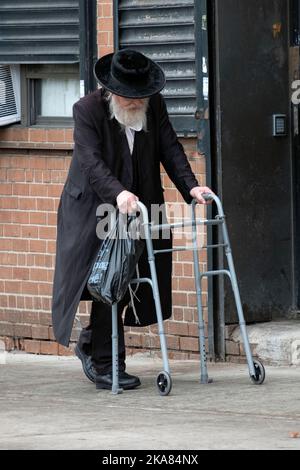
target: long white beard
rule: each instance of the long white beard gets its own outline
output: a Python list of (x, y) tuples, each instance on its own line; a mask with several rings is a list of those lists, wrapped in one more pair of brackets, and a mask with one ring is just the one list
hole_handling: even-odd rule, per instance
[(109, 101), (110, 117), (112, 118), (116, 118), (121, 125), (125, 127), (132, 127), (130, 128), (141, 127), (145, 131), (147, 131), (147, 111), (149, 100), (149, 98), (145, 99), (145, 101), (143, 105), (140, 109), (136, 110), (125, 110), (119, 105), (115, 99), (114, 95), (110, 95)]

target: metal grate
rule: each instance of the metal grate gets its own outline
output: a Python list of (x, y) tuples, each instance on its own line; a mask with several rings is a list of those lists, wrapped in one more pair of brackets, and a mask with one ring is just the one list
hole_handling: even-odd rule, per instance
[(186, 134), (194, 134), (196, 130), (195, 114), (197, 107), (197, 91), (196, 62), (194, 1), (188, 0), (165, 0), (161, 2), (153, 0), (118, 0), (118, 48), (130, 47), (141, 51), (159, 64), (165, 72), (167, 80), (166, 86), (162, 93), (165, 97), (168, 110), (175, 128), (179, 132)]
[(1, 65), (0, 68), (0, 118), (12, 115), (17, 114), (17, 109), (12, 80), (11, 71), (9, 66)]
[(14, 2), (10, 0), (0, 0), (0, 63), (73, 63), (79, 61), (79, 1), (69, 0), (44, 1), (34, 0), (31, 1), (21, 0)]

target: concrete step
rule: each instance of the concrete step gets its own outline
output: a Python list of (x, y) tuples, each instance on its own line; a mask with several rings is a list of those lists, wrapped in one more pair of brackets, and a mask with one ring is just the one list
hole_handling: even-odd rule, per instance
[[(247, 326), (247, 330), (250, 344), (252, 347), (253, 355), (270, 364), (283, 365), (296, 365), (300, 366), (300, 320), (285, 320), (281, 321), (275, 321), (264, 323), (259, 323)], [(243, 343), (239, 326), (233, 331), (230, 339), (236, 342)]]

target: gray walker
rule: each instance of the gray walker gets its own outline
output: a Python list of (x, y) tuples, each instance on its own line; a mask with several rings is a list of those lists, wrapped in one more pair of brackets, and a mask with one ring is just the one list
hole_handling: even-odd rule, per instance
[[(151, 276), (151, 278), (144, 278), (132, 279), (130, 284), (135, 284), (145, 282), (149, 283), (152, 288), (156, 311), (163, 365), (163, 371), (159, 373), (156, 381), (159, 393), (163, 395), (168, 395), (172, 387), (167, 348), (162, 315), (155, 263), (155, 255), (160, 253), (193, 250), (195, 285), (197, 300), (200, 360), (200, 383), (207, 384), (213, 381), (208, 376), (205, 343), (205, 335), (203, 314), (201, 281), (205, 277), (220, 275), (227, 275), (231, 282), (238, 315), (239, 323), (243, 340), (250, 377), (254, 384), (262, 384), (265, 378), (264, 366), (257, 360), (253, 360), (248, 338), (232, 255), (225, 218), (221, 202), (217, 196), (210, 194), (203, 194), (206, 200), (213, 200), (217, 207), (217, 216), (213, 219), (202, 219), (196, 218), (196, 207), (197, 203), (195, 199), (191, 202), (191, 221), (169, 224), (153, 225), (149, 220), (147, 210), (143, 203), (138, 202), (139, 210), (141, 211)], [(197, 244), (197, 228), (200, 224), (221, 226), (222, 232), (222, 243), (200, 247), (209, 249), (223, 247), (227, 258), (228, 269), (212, 270), (201, 273), (199, 267), (199, 259), (198, 252), (200, 248)], [(166, 250), (154, 250), (151, 236), (156, 230), (178, 228), (184, 226), (192, 226), (192, 247), (178, 247)], [(112, 309), (112, 357), (113, 375), (112, 394), (123, 393), (119, 385), (118, 358), (118, 337), (117, 304), (113, 304)]]

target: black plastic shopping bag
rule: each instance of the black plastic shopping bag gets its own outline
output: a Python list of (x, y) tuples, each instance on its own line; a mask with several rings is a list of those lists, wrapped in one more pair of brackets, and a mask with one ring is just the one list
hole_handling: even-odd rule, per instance
[(131, 280), (135, 272), (136, 266), (146, 243), (138, 235), (138, 218), (134, 216), (128, 216), (118, 212), (116, 219), (111, 230), (103, 241), (98, 254), (87, 283), (88, 290), (94, 299), (110, 305), (120, 301), (124, 296)]

